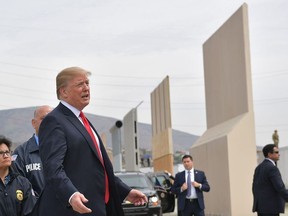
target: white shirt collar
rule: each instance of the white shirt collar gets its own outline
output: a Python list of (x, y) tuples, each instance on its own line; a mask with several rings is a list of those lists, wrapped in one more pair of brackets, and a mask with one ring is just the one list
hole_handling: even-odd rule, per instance
[(68, 103), (62, 100), (60, 102), (70, 110), (72, 111), (77, 118), (79, 118), (80, 112), (80, 111)]
[(190, 171), (190, 173), (194, 173), (194, 168), (193, 168), (190, 170), (186, 170), (186, 174), (188, 174), (188, 171)]
[(276, 163), (272, 160), (270, 158), (266, 158), (266, 160), (268, 160), (273, 163), (273, 165), (277, 166), (276, 165)]

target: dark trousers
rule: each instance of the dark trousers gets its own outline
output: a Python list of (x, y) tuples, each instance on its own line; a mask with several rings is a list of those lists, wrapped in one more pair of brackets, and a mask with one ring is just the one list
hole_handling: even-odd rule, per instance
[(265, 214), (259, 213), (256, 215), (261, 216), (279, 216), (279, 214)]
[(205, 216), (204, 209), (201, 209), (198, 202), (198, 199), (186, 199), (185, 202), (185, 207), (183, 211), (182, 210), (182, 215), (180, 216)]
[(261, 216), (279, 216), (279, 214), (267, 214), (259, 213), (256, 215)]

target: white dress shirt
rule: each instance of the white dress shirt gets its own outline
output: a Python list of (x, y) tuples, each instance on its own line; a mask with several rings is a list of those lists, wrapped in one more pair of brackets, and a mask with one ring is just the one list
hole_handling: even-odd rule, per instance
[[(190, 182), (191, 186), (191, 196), (189, 197), (185, 197), (188, 199), (196, 199), (197, 197), (196, 190), (194, 186), (193, 187), (192, 182), (196, 181), (195, 180), (194, 173), (194, 169), (193, 167), (190, 171), (190, 175), (191, 183)], [(188, 172), (188, 170), (185, 170), (185, 182), (187, 182)]]

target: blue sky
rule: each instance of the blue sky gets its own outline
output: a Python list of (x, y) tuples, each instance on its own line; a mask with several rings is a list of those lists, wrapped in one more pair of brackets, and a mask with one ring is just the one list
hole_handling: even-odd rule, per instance
[[(89, 107), (85, 108), (85, 112), (122, 119), (129, 111), (143, 101), (138, 108), (138, 118), (140, 122), (151, 123), (150, 94), (167, 75), (170, 77), (170, 86), (173, 128), (199, 135), (205, 132), (206, 124), (204, 78), (202, 44), (245, 2), (234, 0), (205, 0), (201, 1), (181, 0), (125, 0), (121, 1), (111, 0), (104, 1), (96, 0), (52, 0), (48, 1), (30, 0), (25, 1), (15, 0), (8, 1), (0, 0), (0, 109), (5, 109), (34, 106), (45, 104), (56, 106), (58, 103), (55, 92), (55, 75), (65, 67), (79, 66), (92, 71), (91, 82), (92, 99)], [(284, 0), (253, 0), (245, 1), (248, 5), (251, 55), (251, 64), (257, 146), (272, 142), (273, 129), (278, 129), (280, 138), (280, 146), (288, 146), (288, 124), (287, 120), (288, 100), (287, 84), (288, 80), (288, 2)]]

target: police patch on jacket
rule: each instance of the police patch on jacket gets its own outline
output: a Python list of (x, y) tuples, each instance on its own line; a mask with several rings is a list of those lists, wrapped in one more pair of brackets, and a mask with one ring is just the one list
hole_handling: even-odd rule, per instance
[(26, 167), (26, 171), (27, 173), (33, 171), (40, 171), (41, 169), (41, 164), (39, 163), (31, 163), (33, 164), (28, 164), (24, 167)]
[(17, 200), (22, 201), (23, 199), (23, 191), (21, 190), (16, 190), (16, 196)]

